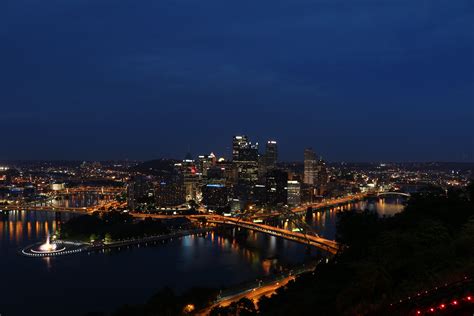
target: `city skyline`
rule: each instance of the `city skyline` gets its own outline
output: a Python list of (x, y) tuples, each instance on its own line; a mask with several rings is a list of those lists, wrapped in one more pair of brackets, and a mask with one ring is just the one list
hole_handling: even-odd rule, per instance
[(474, 0), (382, 0), (199, 1), (193, 0), (87, 0), (63, 1), (7, 0), (0, 3), (0, 241), (0, 316), (46, 315), (53, 316), (169, 316), (392, 315), (474, 315)]
[(132, 159), (148, 160), (157, 157), (182, 157), (188, 150), (195, 153), (229, 149), (228, 135), (247, 134), (261, 140), (276, 138), (281, 145), (281, 160), (300, 160), (302, 148), (312, 147), (331, 161), (474, 161), (474, 88), (474, 35), (472, 31), (473, 9), (471, 1), (464, 0), (453, 3), (392, 1), (380, 4), (359, 0), (347, 4), (341, 1), (293, 1), (291, 5), (267, 1), (232, 4), (216, 2), (144, 2), (137, 6), (132, 0), (118, 4), (108, 1), (90, 2), (76, 1), (53, 6), (21, 0), (8, 3), (0, 15), (0, 40), (5, 44), (0, 52), (1, 113), (0, 132), (4, 136), (0, 159), (79, 159), (83, 160)]

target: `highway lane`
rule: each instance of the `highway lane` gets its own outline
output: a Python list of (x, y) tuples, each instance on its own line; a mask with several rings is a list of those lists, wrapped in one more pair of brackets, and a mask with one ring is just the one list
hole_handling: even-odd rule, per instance
[(289, 281), (295, 280), (295, 276), (289, 276), (283, 279), (275, 281), (260, 287), (253, 288), (241, 293), (228, 297), (222, 299), (218, 302), (209, 307), (204, 310), (197, 313), (196, 315), (205, 316), (209, 314), (213, 308), (220, 307), (227, 307), (233, 303), (245, 298), (252, 300), (256, 304), (261, 297), (266, 296), (270, 296), (276, 293), (278, 289), (287, 285)]

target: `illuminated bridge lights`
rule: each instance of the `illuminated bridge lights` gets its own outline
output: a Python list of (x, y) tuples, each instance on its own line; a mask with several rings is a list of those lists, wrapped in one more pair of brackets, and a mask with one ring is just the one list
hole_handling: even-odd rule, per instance
[(334, 241), (329, 240), (322, 238), (318, 236), (313, 236), (296, 232), (290, 231), (276, 227), (260, 224), (255, 224), (254, 222), (250, 222), (233, 219), (226, 217), (212, 216), (214, 217), (209, 218), (209, 222), (220, 224), (225, 224), (237, 226), (249, 229), (251, 230), (263, 232), (272, 235), (280, 237), (302, 243), (307, 244), (321, 248), (333, 254), (337, 253), (339, 249), (339, 245)]

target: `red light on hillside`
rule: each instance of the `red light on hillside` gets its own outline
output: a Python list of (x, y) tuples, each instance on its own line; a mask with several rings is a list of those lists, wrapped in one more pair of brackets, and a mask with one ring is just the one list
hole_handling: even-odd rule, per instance
[(453, 305), (457, 305), (459, 303), (457, 301), (453, 301)]
[(421, 313), (421, 311), (417, 311), (417, 314), (420, 315)]
[(472, 299), (471, 295), (470, 297), (469, 295), (467, 298), (468, 301), (471, 301)]
[(430, 311), (433, 312), (434, 312), (434, 308), (431, 308)]
[(446, 308), (445, 307), (445, 304), (441, 304), (440, 307), (442, 309)]

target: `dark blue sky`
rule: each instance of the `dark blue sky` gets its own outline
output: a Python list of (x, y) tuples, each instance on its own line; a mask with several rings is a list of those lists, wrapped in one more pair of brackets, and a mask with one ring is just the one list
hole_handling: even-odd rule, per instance
[(0, 130), (2, 137), (0, 159), (148, 159), (164, 156), (182, 158), (189, 147), (194, 154), (214, 151), (220, 155), (227, 153), (233, 134), (245, 133), (262, 142), (269, 138), (279, 140), (282, 159), (302, 160), (304, 146), (311, 146), (328, 160), (363, 161), (474, 161), (474, 0), (242, 0), (238, 1), (196, 0), (1, 0), (0, 6)]

